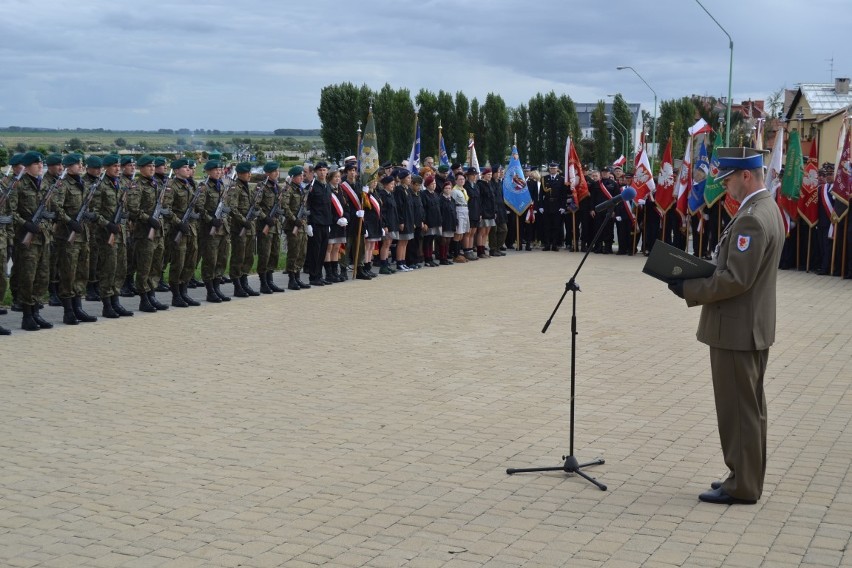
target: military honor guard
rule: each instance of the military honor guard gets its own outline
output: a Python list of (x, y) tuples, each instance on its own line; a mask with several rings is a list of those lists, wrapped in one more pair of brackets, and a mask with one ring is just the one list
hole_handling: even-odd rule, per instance
[[(181, 308), (201, 305), (188, 294), (189, 283), (193, 279), (198, 256), (198, 243), (199, 221), (201, 214), (200, 195), (203, 188), (193, 183), (188, 160), (183, 157), (170, 162), (172, 176), (167, 185), (171, 197), (170, 236), (168, 241), (170, 265), (168, 283), (172, 296), (171, 306)], [(140, 166), (144, 177), (149, 166)], [(153, 173), (153, 167), (149, 170)]]
[(254, 246), (256, 239), (256, 222), (260, 213), (258, 205), (262, 189), (252, 189), (249, 184), (251, 177), (251, 164), (247, 162), (241, 162), (235, 165), (236, 179), (231, 190), (234, 194), (234, 205), (230, 212), (231, 248), (229, 274), (234, 287), (234, 297), (260, 296), (260, 293), (251, 288), (248, 281), (248, 276), (254, 264)]
[(126, 244), (127, 198), (129, 187), (121, 184), (119, 159), (118, 155), (108, 155), (103, 158), (104, 176), (96, 196), (97, 201), (95, 207), (97, 228), (93, 231), (96, 235), (95, 241), (98, 248), (96, 273), (98, 277), (100, 295), (103, 306), (102, 315), (106, 318), (130, 317), (134, 313), (121, 306), (119, 292), (127, 271)]
[(201, 251), (202, 260), (201, 269), (202, 277), (207, 293), (206, 301), (213, 303), (229, 302), (231, 298), (224, 294), (220, 287), (228, 259), (228, 251), (230, 244), (230, 213), (235, 206), (238, 196), (230, 191), (233, 184), (222, 180), (224, 171), (219, 160), (208, 160), (205, 164), (206, 181), (202, 186), (199, 198), (200, 210), (202, 214), (202, 232), (204, 236), (203, 247)]
[(144, 155), (138, 159), (139, 176), (134, 188), (128, 196), (128, 208), (129, 218), (134, 224), (133, 232), (136, 276), (135, 287), (140, 298), (139, 311), (150, 313), (169, 309), (166, 305), (159, 302), (156, 296), (156, 289), (161, 275), (165, 244), (163, 227), (164, 217), (171, 218), (171, 201), (172, 191), (170, 187), (155, 180), (154, 175), (154, 156)]
[(277, 267), (279, 252), (281, 247), (280, 234), (281, 223), (280, 222), (283, 193), (278, 181), (280, 176), (279, 162), (271, 161), (266, 163), (263, 168), (266, 179), (258, 184), (261, 190), (259, 205), (261, 214), (257, 226), (257, 269), (260, 282), (260, 293), (267, 294), (286, 291), (276, 285), (273, 278), (274, 271)]

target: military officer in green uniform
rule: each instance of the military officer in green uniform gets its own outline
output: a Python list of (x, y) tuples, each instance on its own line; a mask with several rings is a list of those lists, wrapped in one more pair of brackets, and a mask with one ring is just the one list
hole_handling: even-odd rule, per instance
[[(14, 240), (14, 224), (13, 212), (17, 206), (16, 191), (15, 187), (19, 180), (10, 174), (0, 181), (0, 305), (5, 297), (7, 288), (6, 267), (8, 260), (8, 252), (12, 247)], [(12, 331), (0, 326), (0, 335), (9, 335)], [(0, 315), (6, 315), (6, 309), (0, 308)]]
[(213, 303), (227, 302), (231, 299), (220, 290), (221, 280), (227, 265), (230, 242), (230, 214), (235, 206), (235, 193), (231, 192), (230, 180), (223, 180), (223, 168), (219, 160), (208, 160), (204, 167), (207, 177), (199, 198), (202, 214), (202, 233), (204, 237), (204, 247), (202, 251), (202, 279), (207, 290), (207, 301)]
[(278, 183), (280, 172), (278, 162), (270, 161), (265, 164), (263, 168), (267, 178), (261, 183), (262, 189), (259, 205), (261, 213), (257, 223), (257, 253), (258, 257), (257, 269), (261, 284), (260, 291), (265, 294), (286, 291), (274, 284), (273, 273), (277, 266), (280, 248), (280, 220), (282, 191)]
[[(170, 263), (170, 247), (168, 246), (171, 224), (166, 222), (163, 226), (165, 246), (164, 248), (163, 271), (161, 274), (160, 281), (156, 289), (159, 292), (169, 292), (170, 290), (166, 283), (165, 272)], [(167, 161), (165, 157), (158, 156), (154, 158), (154, 176), (158, 183), (167, 184), (169, 180), (169, 175), (166, 167)]]
[(173, 160), (170, 165), (173, 173), (169, 186), (172, 196), (172, 212), (169, 245), (170, 255), (169, 287), (172, 293), (172, 306), (178, 307), (199, 306), (199, 303), (188, 295), (189, 282), (193, 278), (198, 255), (198, 223), (201, 216), (199, 203), (199, 196), (204, 187), (194, 185), (191, 178), (191, 171), (187, 158)]
[[(156, 297), (156, 288), (161, 274), (164, 250), (164, 241), (163, 222), (169, 218), (171, 202), (171, 189), (157, 182), (154, 177), (154, 157), (145, 154), (138, 161), (139, 176), (135, 187), (128, 195), (128, 208), (129, 218), (134, 224), (132, 235), (134, 240), (136, 277), (135, 286), (140, 298), (139, 311), (151, 313), (160, 310), (167, 310), (169, 307), (159, 302)], [(159, 203), (162, 215), (155, 215)]]
[(96, 242), (98, 247), (97, 262), (97, 270), (101, 299), (103, 306), (102, 316), (108, 318), (116, 318), (124, 316), (132, 316), (133, 312), (124, 308), (119, 301), (119, 292), (126, 273), (126, 241), (127, 197), (129, 186), (123, 186), (120, 174), (119, 155), (107, 155), (102, 160), (104, 168), (104, 177), (98, 192), (96, 208), (97, 217)]
[(247, 162), (242, 162), (235, 165), (236, 177), (235, 185), (230, 190), (234, 195), (234, 205), (231, 210), (230, 216), (231, 240), (231, 249), (229, 273), (234, 286), (234, 296), (238, 297), (257, 296), (261, 294), (249, 286), (248, 275), (254, 264), (254, 245), (256, 237), (256, 221), (259, 211), (257, 204), (261, 195), (256, 189), (252, 191), (249, 185), (251, 174), (251, 164)]
[(293, 166), (288, 172), (290, 179), (288, 186), (284, 191), (282, 206), (284, 217), (283, 227), (287, 240), (287, 250), (286, 271), (289, 277), (288, 288), (293, 290), (312, 287), (301, 280), (300, 275), (304, 266), (307, 247), (307, 236), (306, 232), (307, 216), (306, 198), (307, 190), (302, 188), (304, 169), (300, 166)]
[[(50, 245), (52, 238), (52, 226), (56, 216), (52, 200), (47, 202), (47, 194), (51, 188), (42, 184), (43, 159), (41, 153), (30, 151), (21, 156), (21, 164), (24, 168), (24, 173), (16, 187), (16, 201), (13, 211), (13, 220), (17, 229), (12, 278), (17, 286), (18, 299), (23, 313), (21, 328), (28, 331), (51, 328), (54, 326), (39, 316), (38, 299), (46, 295), (49, 281)], [(43, 202), (45, 211), (40, 220), (33, 222), (33, 216)]]
[[(134, 223), (129, 218), (127, 226), (126, 252), (127, 262), (127, 271), (125, 281), (120, 291), (120, 295), (124, 297), (134, 297), (138, 293), (134, 284), (134, 277), (136, 273), (135, 265), (136, 261), (135, 252)], [(135, 185), (136, 161), (132, 156), (124, 156), (120, 159), (121, 175), (121, 183), (123, 187), (129, 188), (131, 195), (136, 191)]]
[[(55, 307), (63, 305), (58, 295), (58, 276), (57, 265), (59, 256), (55, 252), (55, 243), (51, 242), (50, 269), (50, 277), (48, 289), (49, 295), (49, 305)], [(50, 187), (57, 182), (63, 170), (62, 161), (62, 156), (57, 153), (53, 153), (46, 156), (45, 161), (46, 172), (43, 177), (42, 183), (44, 187)]]
[(101, 158), (93, 155), (86, 159), (86, 172), (83, 176), (83, 160), (80, 154), (69, 154), (63, 158), (62, 164), (66, 169), (66, 175), (59, 183), (54, 200), (57, 216), (57, 231), (55, 237), (55, 251), (58, 256), (58, 294), (64, 308), (63, 323), (76, 326), (79, 322), (96, 322), (97, 318), (86, 313), (82, 307), (82, 299), (85, 294), (89, 276), (89, 223), (98, 216), (91, 210), (95, 200), (88, 201), (90, 195), (98, 191), (102, 166)]

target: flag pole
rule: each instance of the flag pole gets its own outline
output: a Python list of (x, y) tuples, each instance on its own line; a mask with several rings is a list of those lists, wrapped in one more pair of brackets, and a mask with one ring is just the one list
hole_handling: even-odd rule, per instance
[(572, 246), (574, 252), (578, 252), (576, 233), (576, 212), (572, 211)]
[(811, 250), (812, 227), (809, 224), (808, 229), (808, 245), (806, 264), (806, 272), (809, 273), (810, 266)]
[(796, 226), (796, 269), (799, 270), (800, 268), (800, 240), (801, 242), (800, 235), (800, 226)]
[(648, 250), (647, 243), (647, 212), (648, 202), (646, 198), (645, 203), (642, 207), (643, 213), (643, 227), (642, 231), (643, 237), (643, 247), (646, 251)]
[[(516, 214), (516, 243), (518, 253), (522, 250), (521, 244), (520, 221), (520, 214)], [(532, 205), (529, 206), (532, 207)]]
[(829, 275), (833, 276), (834, 272), (835, 258), (837, 238), (837, 231), (838, 223), (832, 223), (833, 228), (832, 249), (831, 258), (831, 262), (829, 270)]
[[(363, 216), (358, 218), (358, 227), (355, 233), (355, 242), (354, 255), (352, 256), (353, 266), (353, 279), (357, 277), (359, 268), (359, 251), (362, 238), (363, 220)], [(357, 138), (358, 142), (356, 146), (358, 149), (359, 154), (358, 158), (360, 161), (360, 148), (362, 135), (361, 124), (361, 120), (358, 121)], [(363, 193), (362, 196), (362, 211), (364, 211), (363, 202)], [(359, 169), (359, 183), (360, 181), (360, 167)], [(351, 189), (357, 191), (356, 187)]]

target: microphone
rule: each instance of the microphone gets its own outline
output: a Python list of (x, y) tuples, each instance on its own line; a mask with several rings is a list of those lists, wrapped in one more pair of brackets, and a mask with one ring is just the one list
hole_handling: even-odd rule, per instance
[(597, 205), (594, 212), (599, 213), (613, 209), (617, 205), (625, 201), (630, 201), (636, 197), (636, 190), (631, 186), (625, 186), (621, 193), (610, 199)]

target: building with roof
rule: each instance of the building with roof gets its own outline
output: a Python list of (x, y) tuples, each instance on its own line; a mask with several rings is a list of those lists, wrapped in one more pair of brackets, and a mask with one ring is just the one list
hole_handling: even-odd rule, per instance
[[(598, 103), (575, 103), (575, 106), (579, 121), (580, 128), (582, 133), (582, 138), (593, 138), (593, 127), (591, 121), (592, 112), (594, 111)], [(639, 103), (626, 103), (631, 113), (632, 121), (631, 137), (634, 142), (638, 140), (638, 136), (641, 131), (641, 112)], [(612, 103), (605, 103), (605, 112), (608, 116), (612, 116)]]
[(852, 96), (849, 78), (836, 78), (834, 83), (802, 83), (785, 98), (784, 116), (788, 132), (794, 129), (799, 129), (803, 144), (803, 152), (813, 143), (817, 143), (819, 164), (836, 161), (838, 139), (842, 123), (848, 112), (852, 113)]

